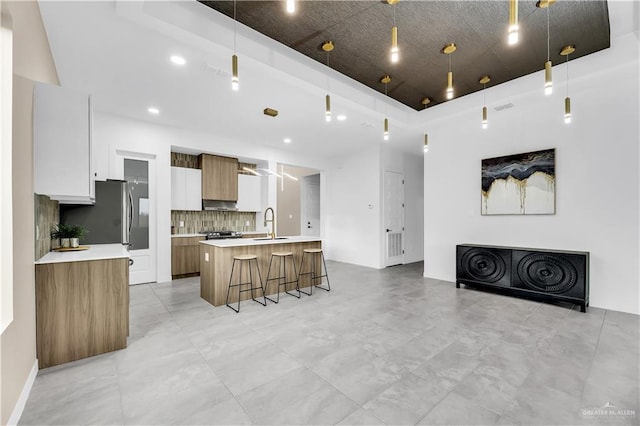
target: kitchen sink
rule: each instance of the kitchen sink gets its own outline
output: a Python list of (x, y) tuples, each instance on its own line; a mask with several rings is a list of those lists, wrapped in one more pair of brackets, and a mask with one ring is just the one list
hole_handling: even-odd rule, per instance
[(255, 238), (252, 240), (258, 241), (275, 240), (279, 240), (288, 239), (288, 237), (278, 237), (272, 238), (268, 237), (264, 237), (262, 238)]

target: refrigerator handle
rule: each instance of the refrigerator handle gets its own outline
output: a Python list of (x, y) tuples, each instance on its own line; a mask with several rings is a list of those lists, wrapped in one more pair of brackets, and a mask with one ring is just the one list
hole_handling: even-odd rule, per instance
[(129, 248), (131, 248), (131, 242), (130, 240), (131, 232), (133, 217), (133, 198), (131, 192), (128, 192), (129, 202), (128, 201), (129, 211), (128, 225), (127, 236), (127, 241), (129, 245)]

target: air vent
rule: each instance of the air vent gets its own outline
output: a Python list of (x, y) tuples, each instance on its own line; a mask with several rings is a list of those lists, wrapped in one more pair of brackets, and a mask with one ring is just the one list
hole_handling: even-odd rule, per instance
[(362, 122), (361, 121), (360, 126), (368, 128), (370, 128), (374, 127), (372, 123), (366, 122)]
[(508, 109), (514, 107), (514, 104), (512, 103), (508, 103), (506, 104), (500, 105), (495, 107), (494, 109), (497, 111), (502, 111), (500, 110)]
[(274, 109), (269, 108), (265, 108), (263, 112), (264, 114), (272, 117), (276, 117), (278, 115), (278, 111)]

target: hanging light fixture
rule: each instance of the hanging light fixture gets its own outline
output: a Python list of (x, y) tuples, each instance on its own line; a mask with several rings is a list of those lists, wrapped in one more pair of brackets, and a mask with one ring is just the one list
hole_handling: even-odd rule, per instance
[[(389, 140), (389, 121), (387, 117), (386, 118), (387, 112), (387, 106), (385, 101), (385, 114), (383, 132), (383, 138), (385, 141)], [(388, 75), (386, 75), (382, 77), (380, 81), (385, 85), (385, 96), (388, 97), (387, 86), (391, 81), (391, 77)]]
[(233, 26), (234, 30), (233, 46), (232, 65), (232, 75), (231, 86), (233, 91), (239, 91), (238, 66), (238, 59), (236, 53), (236, 0), (234, 0), (233, 7), (233, 16), (234, 22)]
[(393, 23), (391, 35), (391, 42), (390, 59), (392, 63), (397, 63), (399, 59), (399, 52), (397, 39), (398, 35), (397, 27), (396, 22), (396, 10), (395, 5), (401, 0), (386, 0), (388, 4), (393, 6)]
[(569, 55), (575, 52), (575, 46), (571, 45), (566, 45), (568, 46), (563, 47), (559, 54), (566, 56), (567, 60), (566, 61), (566, 68), (567, 84), (566, 82), (567, 93), (564, 104), (565, 104), (564, 122), (567, 124), (571, 123), (571, 107), (569, 93)]
[[(428, 135), (426, 132), (424, 135), (424, 139), (423, 152), (426, 154), (428, 151)], [(424, 97), (421, 102), (425, 109), (429, 106), (428, 105), (431, 101), (431, 99), (427, 97)]]
[(509, 16), (508, 39), (508, 45), (514, 45), (518, 43), (519, 39), (518, 11), (518, 0), (509, 0)]
[(549, 95), (553, 93), (552, 70), (552, 64), (550, 60), (550, 16), (549, 9), (552, 4), (555, 3), (555, 0), (539, 0), (536, 4), (537, 7), (546, 9), (547, 15), (547, 60), (544, 65), (544, 74), (545, 80), (544, 89), (545, 95)]
[(451, 68), (451, 54), (457, 50), (455, 43), (448, 44), (442, 49), (441, 53), (448, 55), (449, 59), (449, 68), (447, 78), (446, 99), (450, 100), (454, 97), (453, 80), (453, 76)]
[[(329, 92), (329, 75), (327, 75), (327, 93), (325, 99), (325, 121), (330, 123), (331, 119), (331, 102)], [(323, 51), (327, 52), (327, 67), (331, 68), (330, 67), (329, 58), (330, 53), (335, 47), (332, 41), (326, 41), (322, 46)]]
[(482, 120), (482, 129), (487, 129), (488, 125), (488, 111), (486, 105), (486, 84), (490, 82), (491, 78), (487, 75), (484, 76), (479, 79), (479, 83), (483, 85), (483, 97)]
[(295, 0), (286, 0), (286, 9), (287, 13), (291, 14), (295, 13), (296, 7), (296, 5)]

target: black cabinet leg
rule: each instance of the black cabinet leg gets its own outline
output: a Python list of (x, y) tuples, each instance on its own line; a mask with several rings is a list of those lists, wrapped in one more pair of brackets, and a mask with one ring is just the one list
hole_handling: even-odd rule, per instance
[(456, 282), (456, 288), (460, 288), (460, 283), (458, 282)]

